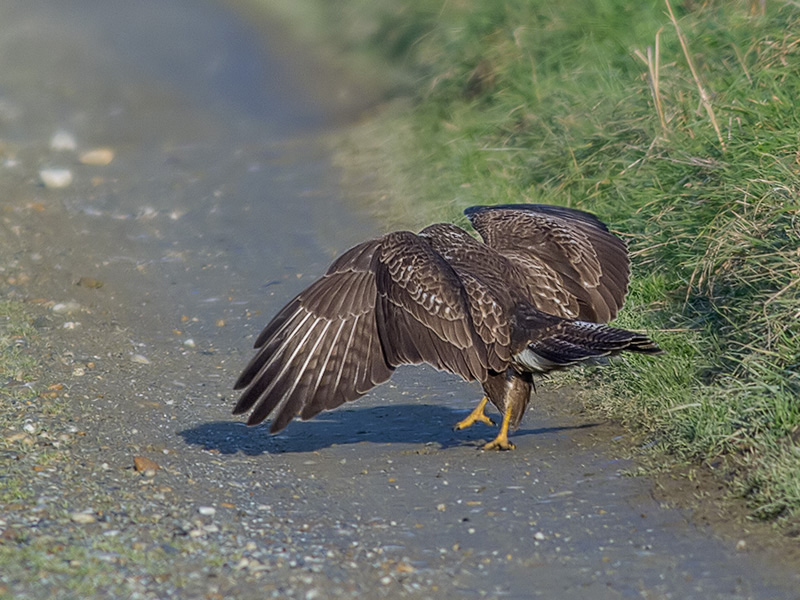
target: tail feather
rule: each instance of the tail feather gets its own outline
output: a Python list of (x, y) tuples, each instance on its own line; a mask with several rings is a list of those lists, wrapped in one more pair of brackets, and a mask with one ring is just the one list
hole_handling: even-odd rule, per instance
[(536, 372), (544, 372), (568, 367), (580, 363), (619, 353), (624, 351), (651, 354), (661, 353), (661, 349), (648, 337), (639, 333), (595, 323), (562, 319), (541, 313), (537, 315), (528, 315), (522, 320), (523, 330), (518, 338), (522, 343), (513, 358), (520, 366)]

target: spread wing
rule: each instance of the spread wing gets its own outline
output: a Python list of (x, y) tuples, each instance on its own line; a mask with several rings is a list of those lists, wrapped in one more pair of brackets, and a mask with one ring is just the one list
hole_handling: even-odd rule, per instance
[(627, 291), (629, 272), (629, 262), (626, 245), (592, 214), (572, 209), (547, 205), (519, 204), (520, 205), (479, 206), (466, 209), (465, 214), (486, 243), (518, 267), (524, 273), (530, 302), (541, 311), (566, 318), (605, 323), (614, 318), (622, 305)]
[(421, 239), (409, 232), (396, 232), (362, 244), (348, 251), (333, 263), (327, 273), (287, 304), (259, 335), (255, 345), (258, 350), (233, 387), (244, 390), (233, 412), (237, 414), (253, 409), (247, 424), (259, 423), (275, 412), (270, 432), (280, 431), (297, 415), (305, 419), (359, 397), (390, 377), (395, 367), (401, 364), (426, 362), (469, 379), (485, 380), (487, 374), (486, 349), (473, 327), (463, 286), (451, 267)]

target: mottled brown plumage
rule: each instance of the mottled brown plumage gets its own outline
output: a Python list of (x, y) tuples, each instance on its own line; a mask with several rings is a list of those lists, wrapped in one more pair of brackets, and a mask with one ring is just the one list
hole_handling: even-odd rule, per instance
[[(244, 390), (233, 412), (238, 414), (253, 409), (247, 424), (257, 424), (274, 413), (270, 432), (280, 431), (296, 416), (306, 419), (355, 399), (389, 378), (396, 366), (423, 362), (482, 383), (487, 397), (505, 416), (499, 436), (485, 448), (511, 449), (506, 432), (519, 424), (529, 400), (533, 376), (625, 350), (652, 353), (660, 351), (646, 336), (604, 325), (618, 313), (627, 291), (629, 262), (625, 245), (591, 214), (561, 207), (525, 204), (468, 208), (466, 213), (483, 242), (453, 224), (433, 224), (417, 234), (402, 231), (390, 233), (352, 248), (334, 262), (325, 275), (287, 304), (260, 334), (254, 346), (259, 350), (234, 385)], [(463, 428), (477, 421), (488, 422), (482, 404), (456, 427)]]

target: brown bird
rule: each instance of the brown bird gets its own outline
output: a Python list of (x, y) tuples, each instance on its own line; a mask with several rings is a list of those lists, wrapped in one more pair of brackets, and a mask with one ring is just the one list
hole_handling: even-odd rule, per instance
[(465, 213), (483, 242), (452, 224), (433, 224), (417, 234), (405, 231), (393, 232), (353, 247), (336, 260), (323, 276), (289, 302), (259, 335), (254, 346), (258, 350), (233, 387), (244, 390), (233, 411), (235, 415), (253, 409), (247, 424), (258, 424), (274, 413), (270, 433), (279, 432), (297, 415), (303, 420), (357, 398), (389, 379), (397, 365), (425, 363), (481, 383), (486, 395), (468, 417), (455, 425), (458, 430), (479, 422), (494, 424), (483, 412), (488, 400), (504, 415), (500, 432), (484, 449), (512, 449), (507, 433), (518, 426), (529, 402), (534, 376), (626, 350), (644, 353), (661, 352), (645, 335), (603, 325), (616, 316), (628, 289), (629, 261), (625, 244), (591, 213), (549, 205), (522, 204), (470, 207)]

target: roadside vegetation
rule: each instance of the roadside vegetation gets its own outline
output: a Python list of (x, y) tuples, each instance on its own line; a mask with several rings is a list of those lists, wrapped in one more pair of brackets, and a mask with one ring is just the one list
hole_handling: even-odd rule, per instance
[[(651, 441), (657, 453), (712, 466), (764, 519), (800, 513), (800, 99), (800, 8), (795, 2), (776, 0), (651, 0), (635, 3), (620, 0), (506, 1), (344, 0), (334, 3), (309, 0), (291, 4), (291, 20), (304, 22), (307, 31), (329, 31), (330, 40), (352, 55), (371, 56), (401, 73), (402, 94), (414, 98), (408, 107), (378, 115), (371, 128), (384, 140), (374, 148), (404, 206), (406, 226), (422, 225), (436, 219), (463, 221), (460, 210), (472, 204), (539, 202), (567, 205), (595, 212), (629, 242), (633, 261), (633, 279), (626, 309), (617, 321), (620, 326), (646, 330), (667, 352), (657, 359), (632, 357), (584, 377), (587, 403), (609, 413)], [(397, 200), (391, 214), (397, 222)]]

